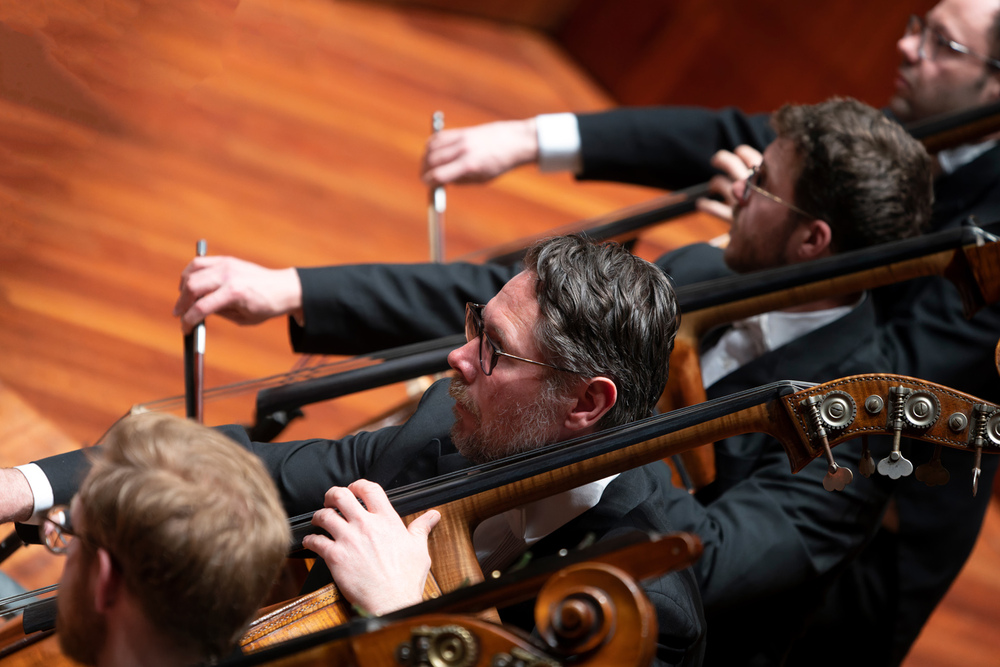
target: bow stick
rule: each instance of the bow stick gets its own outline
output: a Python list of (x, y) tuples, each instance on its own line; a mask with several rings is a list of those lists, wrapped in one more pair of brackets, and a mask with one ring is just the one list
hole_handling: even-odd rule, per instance
[[(204, 423), (204, 358), (206, 338), (205, 325), (203, 321), (196, 324), (191, 333), (184, 335), (184, 355), (186, 416), (200, 423)], [(196, 245), (196, 254), (200, 257), (205, 256), (207, 249), (207, 242), (202, 238)]]

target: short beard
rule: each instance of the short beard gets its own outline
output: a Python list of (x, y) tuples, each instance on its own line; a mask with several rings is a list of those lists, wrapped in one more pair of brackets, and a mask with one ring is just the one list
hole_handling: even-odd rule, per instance
[[(789, 210), (778, 232), (779, 239), (769, 239), (770, 243), (754, 245), (751, 241), (756, 237), (754, 231), (741, 227), (736, 233), (740, 234), (743, 246), (741, 254), (737, 255), (738, 244), (734, 245), (731, 240), (723, 252), (724, 262), (729, 269), (740, 274), (776, 268), (787, 265), (788, 261), (784, 255), (784, 249), (791, 235), (803, 218), (793, 211)], [(745, 221), (735, 221), (737, 225), (746, 225)]]
[(469, 396), (467, 383), (459, 378), (453, 378), (449, 388), (449, 393), (461, 407), (473, 416), (477, 428), (469, 435), (456, 434), (457, 422), (451, 429), (451, 439), (459, 453), (474, 464), (486, 463), (531, 450), (555, 442), (559, 418), (562, 413), (563, 392), (550, 381), (545, 381), (543, 390), (530, 403), (510, 403), (502, 406), (492, 421), (484, 426), (479, 408)]
[(86, 555), (81, 552), (78, 556), (82, 562), (77, 562), (79, 577), (71, 581), (69, 586), (62, 589), (58, 597), (56, 626), (60, 647), (63, 653), (75, 661), (84, 665), (96, 665), (99, 653), (105, 641), (107, 631), (105, 618), (97, 613), (93, 606), (93, 597), (88, 581), (84, 578), (90, 570), (89, 561), (82, 557)]

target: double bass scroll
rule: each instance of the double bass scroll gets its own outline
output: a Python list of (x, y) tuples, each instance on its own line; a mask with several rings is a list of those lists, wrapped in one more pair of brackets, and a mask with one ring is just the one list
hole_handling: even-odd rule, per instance
[[(490, 665), (520, 659), (531, 665), (559, 665), (570, 659), (574, 665), (648, 665), (654, 653), (657, 631), (655, 612), (637, 582), (689, 566), (703, 552), (699, 539), (688, 533), (660, 535), (635, 532), (566, 554), (539, 560), (526, 567), (376, 619), (356, 619), (344, 625), (281, 643), (243, 645), (249, 655), (221, 663), (227, 667), (269, 663), (280, 658), (283, 665), (335, 664), (356, 665)], [(514, 604), (536, 598), (535, 619), (541, 640), (529, 640), (523, 633), (469, 616), (487, 608)]]

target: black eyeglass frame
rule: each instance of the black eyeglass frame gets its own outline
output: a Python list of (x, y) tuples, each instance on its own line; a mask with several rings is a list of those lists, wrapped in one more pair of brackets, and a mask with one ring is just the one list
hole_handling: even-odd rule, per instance
[(956, 41), (948, 39), (937, 29), (929, 25), (924, 17), (911, 13), (903, 36), (921, 35), (918, 47), (918, 54), (921, 59), (926, 59), (933, 62), (936, 58), (936, 50), (929, 55), (926, 47), (928, 34), (932, 34), (937, 45), (958, 54), (971, 56), (979, 60), (986, 65), (1000, 71), (1000, 60), (983, 55)]
[(70, 507), (66, 505), (56, 505), (47, 510), (41, 528), (41, 535), (44, 546), (52, 553), (56, 555), (66, 555), (70, 544), (74, 539), (81, 537), (73, 531), (70, 515)]
[[(498, 346), (486, 332), (483, 314), (485, 304), (466, 302), (466, 339), (470, 342), (474, 339), (479, 339), (479, 360), (481, 369), (486, 376), (491, 376), (501, 356), (519, 361), (560, 371), (583, 375), (581, 371), (566, 368), (547, 363), (521, 357), (505, 352)], [(488, 363), (484, 357), (483, 349), (488, 346), (490, 351)]]

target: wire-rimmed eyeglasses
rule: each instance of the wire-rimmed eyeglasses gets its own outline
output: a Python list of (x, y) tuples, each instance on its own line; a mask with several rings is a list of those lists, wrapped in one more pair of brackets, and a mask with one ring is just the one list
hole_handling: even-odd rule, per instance
[(581, 372), (547, 363), (524, 358), (504, 352), (498, 346), (485, 331), (483, 315), (484, 304), (466, 302), (466, 315), (465, 330), (467, 341), (479, 339), (479, 359), (481, 368), (484, 374), (488, 376), (492, 374), (501, 356), (532, 364), (566, 372), (581, 374)]
[(947, 38), (937, 29), (927, 24), (925, 19), (917, 15), (910, 15), (905, 31), (904, 37), (920, 35), (918, 54), (920, 58), (934, 61), (942, 50), (972, 57), (995, 69), (1000, 69), (1000, 60), (995, 59), (978, 53), (962, 44)]
[(760, 165), (753, 167), (746, 179), (743, 191), (737, 200), (740, 205), (746, 205), (749, 201), (751, 191), (755, 192), (780, 204), (801, 215), (811, 219), (818, 219), (818, 217), (811, 214), (759, 186), (757, 183), (760, 177)]
[(41, 530), (43, 542), (47, 549), (53, 554), (62, 555), (66, 554), (70, 545), (78, 536), (73, 530), (70, 515), (70, 508), (65, 505), (56, 505), (49, 509), (42, 524)]

